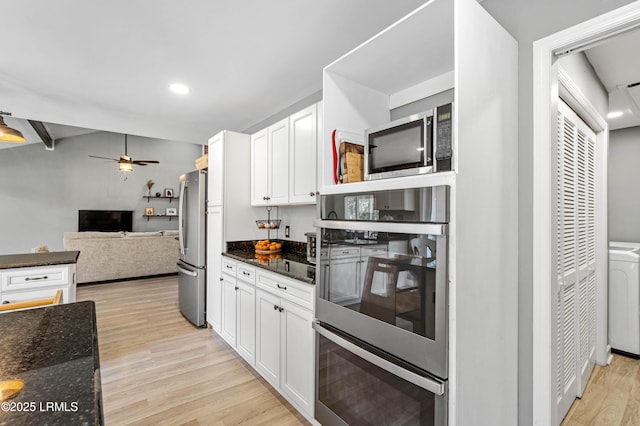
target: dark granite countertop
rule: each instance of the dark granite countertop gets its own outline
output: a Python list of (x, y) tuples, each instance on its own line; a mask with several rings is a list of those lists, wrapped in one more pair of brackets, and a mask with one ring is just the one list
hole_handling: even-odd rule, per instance
[(2, 403), (0, 411), (0, 425), (103, 425), (98, 345), (94, 302), (86, 301), (0, 314), (0, 381), (19, 379), (24, 381), (24, 388), (13, 397)]
[(47, 252), (31, 253), (4, 255), (0, 255), (0, 269), (45, 266), (63, 264), (76, 264), (80, 251), (62, 251), (60, 252)]
[(240, 261), (277, 273), (302, 281), (309, 284), (315, 284), (315, 266), (307, 262), (306, 257), (306, 253), (301, 252), (301, 247), (306, 247), (305, 243), (291, 242), (283, 242), (283, 251), (277, 254), (278, 257), (271, 258), (265, 257), (257, 257), (252, 242), (229, 242), (226, 251), (223, 255), (236, 260)]

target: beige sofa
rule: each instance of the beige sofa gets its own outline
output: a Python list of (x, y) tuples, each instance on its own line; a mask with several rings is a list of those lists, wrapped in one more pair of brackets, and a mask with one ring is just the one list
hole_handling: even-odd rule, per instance
[(64, 232), (63, 237), (64, 249), (81, 251), (76, 266), (76, 283), (82, 283), (122, 279), (177, 272), (177, 264), (179, 253), (179, 245), (177, 231), (161, 231), (157, 232)]

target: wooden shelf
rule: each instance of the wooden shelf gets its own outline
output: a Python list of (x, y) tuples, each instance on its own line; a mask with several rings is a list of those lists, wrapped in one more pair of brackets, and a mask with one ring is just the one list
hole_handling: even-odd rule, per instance
[(178, 215), (168, 215), (164, 214), (156, 215), (145, 215), (143, 214), (142, 216), (147, 218), (147, 220), (148, 222), (150, 218), (169, 218), (170, 222), (173, 217), (178, 217)]
[(143, 196), (142, 198), (146, 198), (149, 203), (151, 199), (168, 199), (170, 203), (171, 203), (173, 199), (179, 199), (179, 197), (172, 197), (158, 196), (151, 195), (147, 196)]

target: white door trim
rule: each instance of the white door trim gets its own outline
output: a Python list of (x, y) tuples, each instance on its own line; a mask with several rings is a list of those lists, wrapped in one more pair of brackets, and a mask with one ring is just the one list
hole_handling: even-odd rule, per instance
[[(552, 376), (552, 304), (556, 301), (551, 292), (554, 281), (552, 275), (552, 220), (551, 201), (554, 194), (552, 187), (552, 144), (556, 139), (556, 119), (558, 88), (558, 74), (554, 59), (556, 54), (578, 50), (611, 36), (640, 26), (640, 0), (623, 7), (534, 42), (533, 49), (533, 238), (533, 425), (557, 424), (554, 393), (555, 383)], [(598, 316), (597, 363), (604, 363), (606, 356), (606, 317)], [(598, 292), (598, 312), (606, 311), (606, 292), (604, 298)], [(603, 185), (597, 185), (596, 196), (606, 193), (606, 178)], [(596, 240), (606, 239), (606, 224), (604, 224), (604, 235), (597, 231)], [(598, 218), (604, 208), (606, 218), (606, 206), (596, 205)], [(606, 269), (597, 276), (598, 282), (606, 279)], [(598, 260), (606, 246), (598, 248)], [(601, 173), (603, 169), (601, 164), (596, 173)], [(606, 174), (606, 163), (603, 168)]]

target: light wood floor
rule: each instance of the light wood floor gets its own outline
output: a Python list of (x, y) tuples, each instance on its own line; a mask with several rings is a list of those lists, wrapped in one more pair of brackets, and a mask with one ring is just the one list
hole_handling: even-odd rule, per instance
[(612, 363), (604, 367), (596, 366), (590, 378), (582, 399), (577, 399), (573, 404), (561, 426), (628, 426), (640, 425), (640, 361), (630, 358), (614, 354)]
[(179, 313), (177, 301), (177, 277), (172, 276), (159, 278), (80, 286), (77, 290), (77, 301), (94, 300), (96, 305), (105, 425), (204, 425), (267, 424), (292, 425), (309, 424), (288, 403), (220, 338), (209, 330), (194, 327)]

